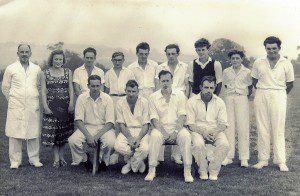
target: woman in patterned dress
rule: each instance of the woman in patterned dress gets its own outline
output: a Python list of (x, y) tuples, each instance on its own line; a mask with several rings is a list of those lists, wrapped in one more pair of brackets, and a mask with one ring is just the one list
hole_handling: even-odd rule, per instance
[[(41, 77), (42, 85), (42, 99), (44, 111), (42, 125), (42, 135), (41, 133), (42, 144), (53, 147), (54, 156), (54, 160), (53, 167), (65, 166), (67, 164), (64, 158), (64, 147), (68, 140), (68, 137), (73, 134), (74, 126), (74, 94), (72, 82), (72, 72), (67, 68), (61, 68), (65, 63), (65, 56), (63, 50), (56, 50), (51, 53), (49, 60), (49, 67), (51, 68), (45, 70)], [(62, 111), (64, 113), (61, 115), (67, 118), (60, 118), (54, 110), (55, 108), (50, 107), (53, 102), (55, 106), (61, 108), (55, 105), (63, 101), (69, 106)]]

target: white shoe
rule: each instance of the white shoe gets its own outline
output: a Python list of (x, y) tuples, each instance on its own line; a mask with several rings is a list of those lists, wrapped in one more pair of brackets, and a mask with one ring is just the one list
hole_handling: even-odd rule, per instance
[(13, 163), (11, 163), (10, 168), (11, 169), (18, 169), (19, 168), (19, 164), (15, 162)]
[(38, 161), (39, 162), (34, 162), (29, 164), (37, 168), (42, 167), (44, 165), (42, 163)]
[(183, 164), (183, 160), (182, 162), (181, 157), (180, 155), (174, 155), (176, 156), (171, 156), (171, 160), (178, 164), (181, 164), (179, 165)]
[(184, 178), (185, 182), (190, 183), (194, 181), (193, 176), (191, 174), (191, 168), (184, 168)]
[(225, 158), (225, 159), (222, 163), (223, 166), (229, 165), (229, 164), (233, 163), (232, 159)]
[(208, 178), (208, 175), (207, 171), (199, 171), (200, 179), (203, 180), (208, 180), (209, 176)]
[(131, 167), (130, 163), (128, 163), (122, 167), (121, 172), (121, 173), (125, 175), (126, 174), (127, 174), (131, 171)]
[(113, 165), (117, 163), (118, 163), (119, 155), (118, 153), (114, 153), (110, 156), (109, 161), (109, 165)]
[(252, 166), (253, 168), (257, 169), (261, 169), (266, 166), (268, 166), (268, 162), (266, 161), (259, 161), (258, 163)]
[(213, 181), (216, 181), (218, 178), (218, 173), (212, 172), (210, 172), (209, 175), (209, 179)]
[(149, 171), (146, 177), (145, 176), (145, 181), (153, 181), (154, 177), (155, 179), (156, 173), (156, 167), (151, 167), (150, 166)]
[(247, 168), (249, 166), (248, 161), (249, 160), (241, 160), (241, 167), (246, 167)]
[(141, 162), (141, 163), (140, 167), (138, 171), (141, 173), (144, 173), (146, 168), (146, 166), (144, 162)]
[(288, 172), (289, 170), (289, 169), (285, 163), (282, 163), (278, 165), (280, 169), (281, 172)]

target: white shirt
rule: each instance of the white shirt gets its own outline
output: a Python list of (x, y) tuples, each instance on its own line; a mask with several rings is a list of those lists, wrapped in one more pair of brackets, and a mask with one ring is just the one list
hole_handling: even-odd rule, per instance
[(208, 102), (207, 109), (199, 94), (199, 95), (191, 97), (187, 102), (187, 107), (186, 105), (187, 113), (187, 124), (190, 125), (195, 125), (209, 129), (213, 129), (217, 127), (219, 125), (217, 124), (228, 126), (227, 119), (226, 107), (224, 102), (222, 99), (215, 95), (213, 95), (212, 99)]
[(105, 75), (105, 86), (110, 89), (110, 94), (125, 94), (125, 90), (126, 84), (128, 81), (129, 80), (135, 80), (134, 74), (133, 73), (130, 69), (123, 67), (122, 68), (118, 78), (113, 68), (110, 69)]
[(2, 87), (2, 91), (8, 101), (8, 106), (6, 124), (5, 130), (8, 137), (18, 138), (23, 139), (31, 139), (39, 137), (40, 133), (40, 121), (39, 98), (39, 91), (38, 91), (40, 83), (41, 70), (39, 66), (29, 62), (29, 65), (26, 71), (25, 70), (19, 61), (18, 61), (6, 67), (6, 69), (3, 78)]
[(149, 116), (149, 104), (147, 100), (143, 97), (139, 96), (136, 103), (133, 114), (132, 113), (131, 111), (126, 97), (122, 97), (117, 103), (116, 110), (117, 114), (117, 118), (116, 122), (120, 123), (124, 123), (129, 128), (131, 127), (136, 128), (140, 128), (144, 125), (150, 123)]
[(280, 57), (280, 58), (276, 64), (273, 69), (271, 68), (268, 60), (267, 57), (260, 58), (255, 61), (253, 65), (251, 76), (254, 78), (258, 79), (258, 81), (256, 87), (260, 89), (284, 90), (286, 89), (286, 82), (290, 82), (294, 81), (294, 71), (293, 66), (289, 60), (281, 56)]
[(139, 89), (154, 88), (155, 88), (155, 83), (154, 81), (157, 74), (158, 64), (154, 61), (148, 59), (144, 70), (138, 63), (138, 61), (136, 61), (128, 66), (127, 68), (131, 70), (133, 72), (136, 79), (139, 85)]
[(241, 64), (240, 70), (236, 73), (232, 66), (227, 68), (223, 71), (223, 84), (225, 88), (224, 89), (224, 93), (227, 95), (236, 93), (244, 95), (248, 95), (248, 86), (252, 85), (251, 71), (247, 68), (242, 65)]
[[(81, 90), (83, 93), (89, 91), (87, 84), (88, 84), (88, 74), (84, 64), (76, 69), (75, 70), (73, 76), (73, 82), (78, 84), (79, 85)], [(94, 67), (92, 71), (91, 75), (96, 75), (100, 76), (102, 85), (104, 83), (105, 83), (104, 73), (103, 70), (95, 66)]]
[(173, 88), (170, 96), (170, 100), (169, 103), (166, 103), (166, 99), (162, 96), (161, 90), (159, 90), (153, 93), (150, 97), (149, 102), (150, 120), (155, 119), (159, 120), (167, 131), (172, 131), (175, 129), (178, 118), (182, 115), (186, 115), (186, 107), (185, 109), (186, 101), (186, 97), (182, 91)]
[[(173, 82), (172, 87), (182, 91), (184, 92), (186, 89), (185, 81), (187, 80), (189, 76), (187, 71), (188, 67), (188, 65), (187, 64), (180, 61), (179, 61), (174, 71), (173, 78)], [(169, 66), (168, 67), (168, 62), (161, 63), (158, 67), (156, 78), (156, 79), (160, 79), (158, 77), (159, 72), (163, 70), (170, 71), (171, 73)]]
[[(217, 84), (221, 82), (222, 82), (222, 67), (220, 62), (219, 61), (215, 61), (214, 63), (214, 67), (216, 82)], [(191, 61), (188, 66), (188, 70), (189, 80), (190, 82), (194, 82), (193, 66), (194, 62), (195, 61)], [(196, 60), (196, 64), (198, 64), (203, 69), (205, 68), (208, 63), (212, 61), (211, 57), (209, 57), (207, 62), (204, 63), (204, 64), (200, 62), (199, 58), (197, 59)]]
[(90, 92), (86, 92), (81, 94), (80, 94), (77, 100), (75, 108), (75, 120), (81, 120), (83, 121), (85, 125), (98, 126), (102, 126), (109, 122), (114, 123), (114, 109), (113, 102), (110, 96), (104, 92), (100, 92), (100, 96), (94, 101), (90, 96)]

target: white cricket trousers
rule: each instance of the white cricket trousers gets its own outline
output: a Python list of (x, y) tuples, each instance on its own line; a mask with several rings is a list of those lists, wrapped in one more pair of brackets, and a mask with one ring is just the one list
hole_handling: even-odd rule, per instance
[[(149, 135), (147, 134), (141, 139), (140, 146), (133, 151), (129, 145), (128, 142), (127, 138), (121, 133), (120, 133), (117, 138), (114, 147), (117, 152), (124, 156), (124, 161), (129, 162), (131, 157), (132, 157), (131, 162), (133, 171), (137, 171), (141, 163), (142, 162), (147, 158), (149, 149)], [(137, 128), (139, 129), (129, 129), (129, 130), (131, 134), (134, 138), (137, 138), (141, 129), (142, 128)]]
[[(83, 148), (84, 148), (83, 142), (84, 144), (86, 141), (86, 139), (83, 133), (78, 129), (68, 138), (70, 149), (71, 149), (72, 159), (74, 164), (80, 164), (78, 163), (87, 161), (87, 156)], [(113, 149), (115, 142), (116, 138), (114, 130), (111, 129), (101, 136), (100, 140), (101, 142), (99, 162), (104, 161), (107, 166), (109, 165), (109, 161), (111, 150)], [(92, 136), (95, 136), (101, 128), (89, 128), (87, 125), (87, 128), (89, 132)]]
[(270, 157), (270, 143), (271, 137), (273, 142), (273, 148), (274, 158), (273, 163), (276, 164), (286, 163), (285, 134), (285, 125), (286, 111), (287, 95), (285, 90), (269, 90), (257, 89), (254, 101), (255, 112), (256, 118), (258, 138), (257, 142), (258, 148), (258, 157), (259, 161), (267, 161)]
[(200, 172), (206, 172), (208, 171), (212, 173), (219, 173), (221, 166), (221, 164), (226, 157), (228, 153), (229, 149), (229, 144), (227, 139), (225, 133), (221, 132), (217, 135), (215, 143), (214, 142), (215, 147), (212, 160), (211, 160), (209, 165), (208, 166), (207, 155), (207, 151), (205, 143), (203, 136), (198, 133), (193, 132), (191, 133), (192, 141), (192, 151), (196, 162), (199, 167)]
[(238, 144), (239, 160), (249, 160), (249, 104), (248, 99), (246, 95), (242, 95), (234, 94), (232, 95), (227, 95), (225, 98), (226, 107), (229, 126), (225, 131), (226, 136), (228, 140), (230, 148), (229, 152), (227, 156), (228, 159), (234, 159), (235, 153), (235, 136), (237, 132), (238, 138)]
[[(164, 143), (164, 139), (162, 133), (156, 129), (153, 129), (150, 134), (149, 149), (149, 158), (148, 156), (149, 162), (149, 166), (151, 166), (155, 167), (158, 165), (158, 161), (159, 153), (161, 148)], [(188, 130), (184, 128), (179, 131), (177, 136), (176, 143), (179, 146), (180, 150), (181, 155), (182, 153), (183, 158), (183, 162), (185, 166), (190, 166), (192, 163), (191, 142), (191, 136)]]
[[(21, 139), (9, 137), (9, 155), (10, 163), (12, 164), (16, 164), (21, 165), (22, 161), (22, 141), (25, 139)], [(32, 139), (28, 139), (26, 140), (27, 144), (27, 152), (29, 160), (29, 163), (35, 163), (40, 161), (39, 157), (40, 139), (41, 138), (36, 138)]]

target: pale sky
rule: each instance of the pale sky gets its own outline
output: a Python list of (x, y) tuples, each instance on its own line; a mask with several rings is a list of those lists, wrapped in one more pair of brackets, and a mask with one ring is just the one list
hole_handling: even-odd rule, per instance
[(300, 0), (294, 0), (219, 0), (185, 0), (109, 0), (24, 0), (0, 0), (0, 42), (25, 42), (41, 44), (55, 43), (59, 41), (72, 44), (104, 45), (117, 48), (119, 47), (134, 50), (136, 45), (142, 41), (147, 41), (151, 47), (163, 52), (164, 47), (170, 43), (178, 43), (183, 53), (188, 54), (195, 54), (193, 45), (196, 40), (202, 37), (208, 38), (211, 42), (218, 38), (228, 38), (244, 46), (248, 55), (260, 56), (265, 54), (262, 43), (267, 36), (274, 35), (279, 37), (283, 41), (281, 53), (295, 59), (300, 50), (296, 49), (300, 42)]

